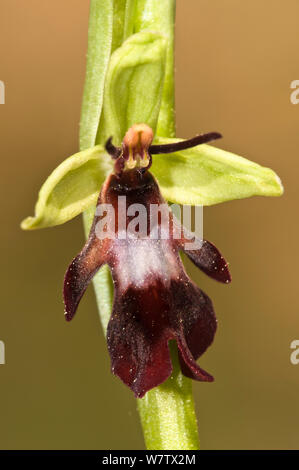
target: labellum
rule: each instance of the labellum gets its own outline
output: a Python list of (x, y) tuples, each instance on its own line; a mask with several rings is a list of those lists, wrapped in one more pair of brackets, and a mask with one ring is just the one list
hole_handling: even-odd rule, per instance
[[(215, 246), (206, 240), (200, 241), (198, 249), (188, 249), (189, 240), (163, 199), (157, 182), (149, 171), (154, 153), (171, 153), (222, 137), (217, 133), (204, 134), (186, 141), (162, 145), (152, 145), (153, 135), (152, 129), (143, 123), (131, 127), (126, 134), (121, 147), (114, 147), (111, 137), (106, 144), (106, 150), (115, 161), (113, 173), (108, 176), (102, 187), (98, 201), (97, 209), (87, 242), (77, 257), (72, 261), (65, 275), (64, 288), (65, 316), (68, 321), (72, 319), (87, 285), (101, 266), (109, 264), (114, 284), (114, 300), (112, 314), (108, 325), (107, 340), (112, 372), (134, 391), (135, 397), (143, 397), (147, 391), (163, 382), (171, 375), (172, 367), (168, 345), (170, 340), (176, 340), (182, 371), (185, 375), (199, 381), (213, 381), (213, 377), (195, 363), (212, 342), (215, 334), (217, 323), (211, 300), (189, 279), (178, 253), (183, 250), (196, 266), (213, 279), (225, 283), (231, 280), (227, 264)], [(133, 218), (139, 207), (145, 208), (145, 225)], [(153, 237), (151, 208), (156, 205), (159, 215), (155, 222), (154, 233), (159, 235)], [(165, 206), (167, 214), (166, 219), (162, 214), (162, 207), (165, 215)]]

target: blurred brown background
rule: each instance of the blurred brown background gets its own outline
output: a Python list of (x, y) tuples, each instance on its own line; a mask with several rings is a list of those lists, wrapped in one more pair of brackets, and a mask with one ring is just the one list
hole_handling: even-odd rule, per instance
[[(214, 301), (219, 327), (214, 344), (200, 363), (217, 378), (214, 384), (194, 384), (202, 449), (299, 449), (298, 410), (299, 367), (290, 363), (290, 341), (299, 338), (298, 266), (298, 186), (299, 106), (290, 103), (290, 82), (299, 78), (298, 0), (253, 0), (246, 2), (235, 0), (177, 0), (176, 88), (177, 132), (180, 137), (189, 137), (200, 131), (220, 130), (225, 137), (219, 146), (275, 169), (284, 182), (285, 194), (282, 198), (257, 198), (227, 203), (204, 210), (204, 235), (219, 247), (230, 262), (234, 282), (228, 287), (219, 285), (187, 265), (193, 277)], [(109, 373), (109, 360), (91, 287), (82, 301), (78, 315), (72, 325), (64, 322), (61, 292), (62, 278), (67, 265), (83, 244), (83, 232), (80, 218), (58, 228), (25, 233), (19, 229), (20, 219), (32, 214), (37, 193), (43, 181), (57, 164), (77, 150), (79, 116), (84, 74), (89, 2), (77, 0), (26, 1), (2, 0), (0, 6), (0, 79), (6, 84), (6, 104), (0, 106), (0, 127), (2, 228), (0, 338), (6, 345), (6, 365), (0, 365), (0, 449), (143, 449), (143, 441), (133, 394)]]

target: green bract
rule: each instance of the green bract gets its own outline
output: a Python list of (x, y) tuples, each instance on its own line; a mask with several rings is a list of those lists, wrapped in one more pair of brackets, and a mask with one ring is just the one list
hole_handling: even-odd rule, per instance
[(97, 142), (101, 143), (111, 136), (115, 144), (120, 144), (128, 128), (137, 123), (147, 123), (154, 131), (157, 124), (164, 81), (166, 57), (166, 40), (161, 34), (152, 32), (141, 32), (133, 35), (119, 48), (112, 54), (106, 78), (101, 122)]
[(99, 190), (106, 176), (111, 170), (111, 160), (100, 145), (95, 147), (78, 153), (68, 158), (57, 167), (48, 178), (40, 190), (38, 200), (35, 209), (35, 216), (26, 218), (22, 223), (21, 227), (26, 230), (48, 227), (65, 223), (87, 209), (91, 205), (96, 203), (99, 194)]
[[(254, 196), (279, 196), (284, 192), (280, 179), (273, 170), (261, 166), (244, 158), (209, 145), (199, 145), (201, 146), (167, 155), (160, 155), (153, 158), (153, 165), (151, 170), (158, 180), (161, 191), (165, 199), (179, 204), (202, 205), (207, 206), (235, 199), (239, 199)], [(181, 139), (158, 138), (158, 144), (164, 144), (181, 141)]]
[(132, 6), (130, 5), (129, 11), (131, 11), (130, 19), (133, 24), (133, 29), (135, 32), (147, 30), (164, 32), (163, 33), (167, 39), (167, 52), (165, 78), (164, 83), (161, 106), (157, 126), (157, 135), (171, 137), (175, 137), (175, 128), (173, 116), (174, 114), (174, 57), (173, 57), (174, 43), (175, 2), (171, 0), (138, 0), (137, 2), (133, 0), (128, 0), (127, 4), (135, 3), (135, 7), (132, 13)]

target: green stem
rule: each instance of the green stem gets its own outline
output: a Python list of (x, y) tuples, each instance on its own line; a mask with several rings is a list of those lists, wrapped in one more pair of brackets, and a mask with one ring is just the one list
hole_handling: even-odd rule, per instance
[(86, 69), (85, 83), (82, 104), (80, 126), (80, 150), (84, 150), (95, 145), (95, 141), (100, 118), (103, 99), (105, 77), (110, 58), (112, 41), (113, 25), (113, 2), (104, 0), (91, 0), (90, 5), (90, 10), (88, 34), (88, 45)]
[(143, 399), (138, 400), (138, 406), (144, 433), (147, 449), (156, 450), (199, 450), (199, 444), (197, 426), (192, 391), (192, 385), (191, 380), (185, 377), (181, 372), (177, 352), (177, 348), (175, 343), (171, 343), (170, 346), (173, 369), (171, 377), (164, 383), (148, 392)]
[[(105, 74), (108, 64), (107, 57), (127, 36), (141, 30), (150, 29), (164, 33), (168, 40), (168, 52), (165, 81), (157, 132), (161, 136), (175, 136), (173, 54), (175, 0), (114, 0), (114, 6), (112, 1), (98, 0), (91, 0), (91, 11), (90, 16), (86, 79), (85, 85), (80, 128), (80, 150), (94, 145), (101, 113)], [(170, 346), (173, 368), (173, 372), (170, 378), (163, 384), (148, 392), (144, 398), (137, 401), (147, 448), (158, 450), (194, 450), (199, 449), (197, 426), (193, 400), (191, 380), (182, 375), (179, 364), (176, 346), (173, 342)], [(113, 284), (108, 266), (104, 266), (93, 279), (99, 312), (104, 331), (106, 331), (112, 308), (113, 296)], [(94, 213), (94, 207), (84, 213), (84, 224), (86, 236), (89, 231)], [(99, 34), (99, 28), (104, 28), (104, 35)]]

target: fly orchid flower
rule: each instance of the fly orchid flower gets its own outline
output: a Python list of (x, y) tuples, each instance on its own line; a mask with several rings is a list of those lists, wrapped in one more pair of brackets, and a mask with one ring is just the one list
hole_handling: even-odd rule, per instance
[[(159, 119), (165, 117), (160, 106), (164, 83), (167, 44), (164, 35), (150, 31), (141, 31), (131, 36), (110, 56), (101, 106), (93, 105), (95, 116), (94, 125), (81, 123), (86, 135), (92, 132), (98, 135), (92, 140), (100, 144), (92, 146), (90, 138), (81, 142), (82, 151), (66, 159), (53, 171), (40, 190), (34, 217), (26, 217), (21, 226), (26, 230), (49, 227), (65, 223), (86, 210), (89, 214), (97, 202), (97, 208), (87, 242), (80, 254), (73, 260), (65, 276), (64, 292), (66, 319), (71, 319), (88, 284), (102, 265), (109, 265), (115, 287), (113, 311), (108, 325), (107, 338), (113, 371), (140, 397), (152, 388), (166, 380), (172, 369), (168, 346), (170, 340), (176, 340), (183, 374), (198, 380), (211, 381), (213, 377), (196, 365), (196, 361), (212, 342), (216, 328), (216, 320), (211, 301), (187, 276), (179, 256), (181, 250), (204, 272), (212, 278), (225, 283), (231, 281), (227, 265), (218, 250), (206, 240), (199, 240), (199, 249), (188, 249), (189, 235), (184, 232), (177, 237), (180, 227), (169, 210), (166, 227), (163, 216), (153, 229), (161, 235), (154, 239), (149, 232), (150, 224), (137, 239), (132, 210), (136, 204), (146, 208), (146, 221), (151, 222), (150, 205), (165, 206), (165, 201), (180, 204), (205, 206), (256, 195), (279, 196), (283, 191), (280, 181), (275, 172), (229, 152), (207, 145), (209, 141), (222, 137), (217, 133), (205, 134), (186, 141), (170, 137), (163, 137), (159, 131)], [(119, 210), (118, 199), (126, 197), (125, 209)], [(114, 146), (109, 134), (117, 144), (125, 134), (122, 146)], [(107, 212), (104, 225), (101, 210), (106, 206)], [(119, 224), (119, 215), (126, 214), (125, 221)], [(135, 122), (143, 122), (147, 124), (131, 125)], [(99, 108), (101, 108), (101, 117), (98, 123)], [(107, 236), (111, 232), (118, 236)]]
[[(142, 397), (147, 391), (163, 382), (171, 375), (172, 367), (168, 345), (170, 339), (177, 342), (181, 367), (185, 375), (199, 381), (212, 381), (213, 377), (195, 363), (213, 341), (217, 323), (212, 303), (208, 296), (195, 285), (187, 275), (179, 255), (180, 250), (184, 251), (194, 264), (213, 279), (226, 283), (231, 280), (227, 264), (215, 246), (206, 240), (202, 241), (199, 249), (188, 250), (188, 243), (183, 234), (175, 239), (173, 230), (178, 223), (168, 208), (169, 221), (161, 216), (158, 222), (158, 238), (152, 238), (150, 232), (150, 206), (155, 205), (159, 208), (165, 203), (156, 180), (149, 171), (153, 154), (174, 152), (195, 146), (222, 137), (217, 133), (201, 135), (189, 140), (167, 145), (151, 145), (153, 138), (152, 129), (144, 124), (131, 126), (126, 134), (121, 147), (114, 147), (110, 138), (105, 148), (114, 160), (114, 172), (109, 175), (104, 183), (100, 193), (97, 206), (113, 206), (113, 214), (106, 217), (106, 237), (98, 236), (97, 229), (101, 219), (97, 211), (86, 243), (79, 255), (72, 261), (65, 275), (64, 288), (65, 312), (67, 321), (72, 319), (87, 285), (102, 265), (109, 264), (114, 284), (114, 301), (112, 314), (108, 325), (107, 340), (112, 372), (134, 391), (135, 397)], [(147, 210), (147, 233), (130, 230), (129, 206), (140, 204)], [(119, 227), (120, 210), (125, 211), (125, 227)], [(120, 209), (118, 202), (120, 197), (125, 197), (125, 206)], [(107, 236), (116, 231), (114, 238)], [(169, 236), (163, 237), (167, 231)]]

